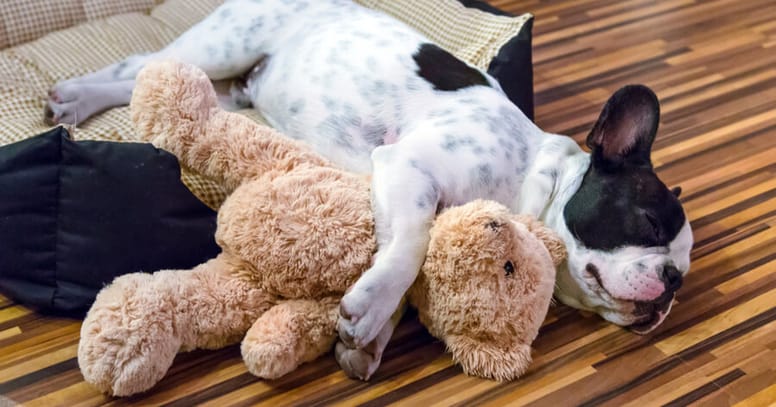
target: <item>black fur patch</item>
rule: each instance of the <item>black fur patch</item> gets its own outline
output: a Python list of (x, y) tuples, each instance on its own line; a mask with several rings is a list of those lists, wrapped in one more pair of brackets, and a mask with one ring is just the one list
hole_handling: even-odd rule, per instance
[(656, 135), (659, 118), (659, 102), (653, 91), (643, 85), (629, 85), (618, 90), (607, 102), (587, 140), (587, 144), (592, 150), (591, 163), (578, 190), (564, 208), (564, 215), (567, 226), (574, 236), (589, 249), (609, 250), (628, 245), (647, 247), (667, 246), (677, 236), (685, 222), (685, 216), (678, 198), (678, 191), (672, 192), (662, 183), (654, 172), (650, 159), (651, 147)]
[(578, 190), (564, 208), (564, 215), (567, 226), (574, 236), (588, 248), (599, 250), (611, 250), (628, 245), (643, 247), (651, 247), (666, 246), (675, 239), (685, 222), (685, 215), (678, 200), (649, 168), (631, 168), (617, 173), (605, 172), (592, 165), (588, 170)]
[(479, 71), (469, 66), (445, 50), (433, 44), (427, 43), (423, 43), (413, 57), (418, 66), (418, 75), (433, 85), (436, 90), (449, 91), (453, 91), (471, 86), (490, 86), (484, 75)]

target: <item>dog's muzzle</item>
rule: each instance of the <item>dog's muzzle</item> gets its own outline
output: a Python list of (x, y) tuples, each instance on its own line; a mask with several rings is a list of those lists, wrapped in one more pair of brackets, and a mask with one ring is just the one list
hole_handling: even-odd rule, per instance
[(676, 292), (682, 285), (683, 281), (683, 275), (673, 266), (666, 265), (660, 275), (660, 279), (665, 283), (665, 290), (663, 294), (653, 301), (647, 302), (635, 302), (636, 306), (634, 312), (634, 316), (641, 317), (639, 322), (629, 325), (627, 328), (633, 332), (642, 335), (651, 331), (657, 327), (662, 322), (669, 312)]

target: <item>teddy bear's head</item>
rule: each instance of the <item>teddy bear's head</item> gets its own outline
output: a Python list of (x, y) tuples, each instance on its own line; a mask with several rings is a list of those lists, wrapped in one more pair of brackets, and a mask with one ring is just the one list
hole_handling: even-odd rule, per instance
[(565, 255), (563, 243), (554, 233), (531, 218), (514, 216), (504, 206), (491, 201), (477, 201), (458, 207), (452, 208), (440, 214), (433, 225), (428, 255), (419, 275), (410, 292), (410, 302), (417, 308), (421, 321), (432, 334), (445, 342), (454, 359), (469, 374), (501, 380), (511, 380), (523, 373), (531, 360), (530, 347), (546, 315), (553, 292), (556, 265), (560, 263)]

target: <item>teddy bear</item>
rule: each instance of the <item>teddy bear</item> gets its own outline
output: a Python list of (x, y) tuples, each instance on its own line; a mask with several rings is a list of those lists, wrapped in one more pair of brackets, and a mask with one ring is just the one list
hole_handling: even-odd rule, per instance
[[(139, 137), (178, 156), (181, 165), (219, 182), (229, 193), (218, 212), (216, 240), (222, 251), (214, 258), (190, 270), (162, 270), (151, 274), (139, 272), (120, 276), (101, 290), (83, 322), (78, 350), (78, 364), (86, 381), (112, 396), (125, 396), (148, 390), (163, 378), (178, 352), (196, 349), (216, 349), (242, 341), (241, 354), (250, 373), (265, 379), (278, 378), (330, 351), (335, 343), (339, 300), (371, 262), (376, 249), (368, 177), (341, 170), (306, 146), (244, 116), (220, 109), (212, 84), (200, 69), (173, 61), (151, 63), (138, 75), (130, 111)], [(555, 268), (566, 256), (562, 242), (554, 233), (532, 218), (513, 215), (505, 206), (489, 201), (476, 201), (440, 212), (431, 229), (427, 258), (407, 297), (429, 332), (441, 340), (466, 374), (501, 380), (512, 380), (524, 372), (531, 360), (530, 347), (547, 312), (554, 287)]]

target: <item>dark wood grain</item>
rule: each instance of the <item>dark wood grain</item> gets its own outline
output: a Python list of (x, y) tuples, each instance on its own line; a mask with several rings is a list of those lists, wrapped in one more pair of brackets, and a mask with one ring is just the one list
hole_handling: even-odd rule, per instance
[(79, 321), (44, 317), (0, 297), (0, 396), (27, 405), (206, 405), (221, 406), (264, 405), (464, 405), (684, 405), (692, 403), (715, 405), (768, 405), (776, 402), (776, 130), (776, 3), (771, 0), (624, 0), (490, 0), (491, 4), (513, 13), (534, 12), (536, 120), (547, 131), (568, 135), (581, 143), (609, 94), (626, 83), (643, 83), (653, 88), (661, 99), (662, 119), (653, 159), (660, 176), (669, 186), (682, 185), (683, 200), (697, 240), (692, 253), (692, 269), (667, 321), (651, 335), (637, 336), (603, 321), (598, 317), (557, 305), (551, 311), (535, 344), (534, 362), (525, 377), (506, 384), (466, 377), (450, 360), (443, 347), (410, 316), (404, 320), (387, 351), (382, 368), (369, 383), (347, 380), (330, 355), (303, 366), (283, 379), (265, 382), (246, 373), (237, 348), (180, 354), (169, 374), (152, 392), (125, 399), (110, 399), (83, 382), (76, 364)]

